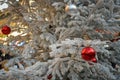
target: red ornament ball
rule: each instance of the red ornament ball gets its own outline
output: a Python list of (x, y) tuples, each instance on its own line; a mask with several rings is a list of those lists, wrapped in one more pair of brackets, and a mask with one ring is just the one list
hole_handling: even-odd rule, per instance
[(1, 32), (2, 30), (2, 33), (6, 35), (10, 34), (11, 30), (11, 28), (6, 25), (7, 26), (3, 26)]
[(94, 57), (95, 59), (96, 51), (95, 52), (94, 48), (90, 47), (86, 47), (82, 49), (81, 54), (82, 58), (87, 61), (89, 61), (93, 59)]
[(50, 80), (52, 78), (52, 74), (49, 74), (47, 77), (48, 80)]
[(97, 59), (95, 58), (94, 57), (91, 61), (95, 63), (97, 63)]

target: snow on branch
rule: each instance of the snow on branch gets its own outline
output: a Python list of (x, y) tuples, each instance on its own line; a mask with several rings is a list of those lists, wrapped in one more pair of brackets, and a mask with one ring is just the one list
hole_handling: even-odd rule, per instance
[[(50, 47), (52, 51), (50, 52), (50, 56), (53, 57), (54, 57), (54, 59), (52, 63), (49, 67), (48, 73), (51, 73), (53, 76), (52, 80), (53, 79), (58, 79), (60, 80), (68, 78), (71, 80), (78, 80), (83, 79), (82, 76), (87, 80), (91, 78), (92, 79), (94, 80), (95, 77), (98, 77), (102, 79), (103, 78), (108, 79), (112, 80), (110, 79), (115, 79), (115, 76), (110, 72), (111, 68), (106, 67), (103, 65), (99, 63), (93, 64), (95, 65), (91, 67), (89, 64), (89, 62), (87, 62), (81, 58), (80, 51), (81, 51), (83, 47), (88, 46), (88, 45), (94, 47), (97, 53), (102, 55), (104, 54), (109, 57), (110, 57), (110, 53), (109, 51), (105, 49), (107, 44), (107, 41), (93, 40), (84, 40), (80, 38), (75, 38), (74, 40), (66, 39), (65, 41), (61, 41), (61, 43), (57, 43), (50, 46)], [(99, 76), (99, 74), (103, 75), (105, 76)], [(99, 57), (98, 55), (97, 57)]]

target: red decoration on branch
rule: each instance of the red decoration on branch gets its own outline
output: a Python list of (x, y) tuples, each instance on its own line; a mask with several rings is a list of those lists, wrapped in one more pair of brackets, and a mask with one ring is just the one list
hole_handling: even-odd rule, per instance
[(11, 30), (11, 28), (6, 25), (4, 26), (3, 26), (1, 30), (3, 34), (7, 35), (10, 34)]
[[(96, 52), (94, 49), (95, 48), (90, 47), (86, 47), (82, 49), (81, 54), (83, 59), (87, 61), (93, 61), (91, 60), (95, 58)], [(96, 60), (92, 60), (94, 61)]]
[(97, 59), (95, 58), (94, 57), (91, 61), (95, 63), (97, 63)]
[(50, 80), (52, 78), (52, 74), (49, 74), (47, 77), (48, 80)]

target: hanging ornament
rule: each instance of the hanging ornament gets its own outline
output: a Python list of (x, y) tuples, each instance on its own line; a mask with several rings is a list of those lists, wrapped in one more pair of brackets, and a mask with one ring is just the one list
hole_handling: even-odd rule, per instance
[(77, 11), (77, 6), (74, 4), (68, 4), (70, 5), (66, 5), (65, 8), (65, 12), (70, 15), (78, 15), (79, 13), (78, 9)]
[(15, 44), (16, 46), (20, 47), (24, 45), (25, 43), (25, 41), (21, 41), (20, 43), (20, 41), (16, 41)]
[(11, 30), (11, 28), (6, 25), (7, 26), (3, 26), (1, 30), (3, 34), (7, 35), (10, 34)]
[(48, 80), (50, 80), (52, 78), (52, 74), (49, 74), (47, 77)]
[(67, 12), (71, 10), (76, 10), (77, 9), (76, 5), (72, 4), (68, 4), (70, 5), (66, 5), (65, 10)]
[(82, 49), (81, 54), (82, 58), (87, 61), (89, 61), (93, 59), (94, 57), (95, 59), (96, 51), (95, 52), (94, 48), (90, 47), (86, 47)]

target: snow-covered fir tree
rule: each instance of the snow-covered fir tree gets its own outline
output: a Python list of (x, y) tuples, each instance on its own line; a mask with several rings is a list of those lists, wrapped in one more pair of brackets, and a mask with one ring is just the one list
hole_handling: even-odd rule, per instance
[[(2, 52), (0, 54), (0, 80), (120, 80), (120, 39), (120, 0), (0, 0), (0, 4), (1, 6), (6, 4), (9, 7), (3, 8), (0, 12), (0, 27), (1, 29), (5, 24), (11, 28), (11, 32), (8, 36), (0, 32), (0, 40)], [(89, 47), (93, 48), (95, 54), (93, 59), (87, 59), (82, 56), (86, 56), (81, 54), (86, 52), (82, 50)], [(5, 57), (8, 53), (10, 57)], [(87, 56), (90, 56), (89, 53)]]

